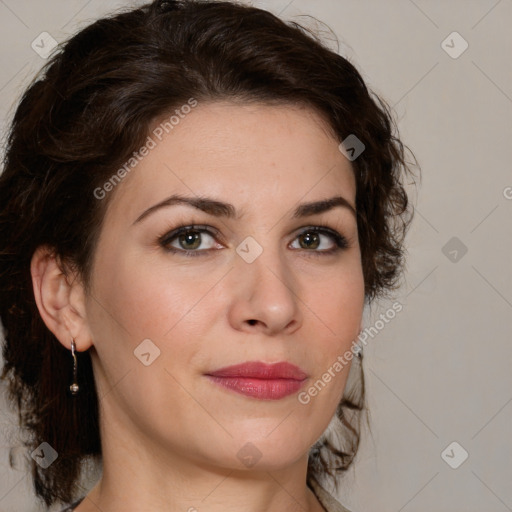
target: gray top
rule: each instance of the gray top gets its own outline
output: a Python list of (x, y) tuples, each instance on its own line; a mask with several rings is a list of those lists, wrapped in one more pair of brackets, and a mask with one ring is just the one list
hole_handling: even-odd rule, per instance
[(71, 512), (82, 502), (84, 498), (81, 498), (81, 499), (75, 502), (68, 506), (60, 512)]
[(309, 485), (323, 507), (325, 508), (326, 512), (351, 512), (340, 503), (327, 491), (313, 478), (311, 478), (307, 481)]
[[(351, 512), (346, 508), (342, 505), (313, 478), (311, 478), (307, 481), (310, 487), (318, 499), (321, 504), (327, 512)], [(80, 499), (62, 510), (62, 512), (71, 512), (82, 502), (84, 498)]]

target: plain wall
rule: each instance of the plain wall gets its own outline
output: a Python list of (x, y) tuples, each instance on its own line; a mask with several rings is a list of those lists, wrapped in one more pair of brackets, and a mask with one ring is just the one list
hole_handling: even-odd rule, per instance
[[(370, 87), (385, 98), (394, 109), (403, 141), (414, 151), (423, 172), (417, 195), (415, 220), (408, 237), (408, 266), (403, 287), (395, 294), (404, 309), (367, 341), (364, 360), (372, 434), (363, 431), (362, 445), (352, 469), (342, 478), (338, 498), (354, 512), (500, 512), (512, 509), (512, 445), (510, 441), (512, 422), (512, 171), (512, 2), (508, 0), (270, 0), (253, 3), (287, 18), (312, 24), (312, 20), (299, 16), (306, 13), (328, 24), (340, 40), (340, 52), (357, 66)], [(3, 136), (20, 93), (45, 61), (31, 47), (31, 42), (46, 31), (60, 42), (100, 15), (135, 2), (91, 0), (1, 0), (0, 5), (0, 123)], [(28, 473), (8, 468), (8, 444), (17, 432), (14, 416), (0, 403), (0, 512), (37, 511)], [(392, 301), (379, 303), (366, 313), (366, 327), (373, 326)], [(460, 459), (463, 448), (470, 456), (456, 469), (450, 468)], [(453, 58), (463, 47), (465, 39), (469, 47), (457, 58)]]

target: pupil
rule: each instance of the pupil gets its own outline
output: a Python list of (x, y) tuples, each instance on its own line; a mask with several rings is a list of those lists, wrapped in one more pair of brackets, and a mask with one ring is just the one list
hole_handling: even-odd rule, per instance
[(305, 233), (302, 237), (302, 242), (301, 244), (303, 248), (317, 248), (319, 245), (319, 237), (317, 233)]
[(190, 231), (186, 233), (179, 236), (179, 241), (181, 246), (185, 249), (196, 249), (200, 244), (200, 234), (194, 231)]

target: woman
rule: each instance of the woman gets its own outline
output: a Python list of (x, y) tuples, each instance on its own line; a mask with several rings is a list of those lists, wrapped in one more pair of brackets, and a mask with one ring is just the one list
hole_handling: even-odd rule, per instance
[[(353, 390), (346, 379), (362, 370), (356, 343), (364, 306), (395, 287), (403, 264), (403, 239), (412, 215), (403, 184), (409, 170), (386, 105), (370, 93), (356, 69), (297, 25), (287, 24), (267, 12), (232, 2), (160, 1), (94, 23), (77, 34), (50, 60), (41, 77), (27, 90), (14, 116), (0, 189), (0, 313), (5, 335), (3, 374), (23, 425), (32, 435), (27, 439), (35, 491), (46, 505), (68, 503), (67, 511), (265, 510), (346, 511), (319, 482), (348, 468), (357, 450), (364, 388), (361, 373)], [(84, 462), (100, 462), (102, 476), (88, 493), (79, 484)]]

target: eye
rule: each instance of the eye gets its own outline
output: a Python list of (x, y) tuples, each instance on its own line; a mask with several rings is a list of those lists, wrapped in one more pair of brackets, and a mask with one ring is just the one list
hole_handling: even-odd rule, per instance
[(314, 227), (309, 227), (299, 234), (296, 239), (298, 241), (299, 247), (293, 245), (295, 242), (291, 246), (296, 249), (301, 249), (326, 254), (330, 254), (340, 250), (348, 248), (348, 243), (345, 237), (339, 233), (329, 228), (325, 227), (316, 226)]
[[(219, 232), (210, 226), (198, 225), (188, 225), (186, 226), (181, 226), (165, 233), (158, 238), (158, 242), (166, 251), (181, 254), (185, 256), (197, 256), (206, 255), (212, 250), (217, 250), (225, 247), (217, 241), (220, 237)], [(327, 255), (350, 247), (345, 237), (336, 231), (324, 226), (312, 226), (305, 229), (297, 236), (290, 246), (294, 249), (298, 249), (303, 250), (315, 255)]]
[(168, 251), (177, 253), (180, 252), (186, 255), (191, 255), (195, 256), (208, 251), (222, 246), (216, 242), (217, 232), (208, 227), (191, 225), (192, 226), (182, 226), (171, 231), (165, 234), (159, 238), (159, 242), (162, 247)]

